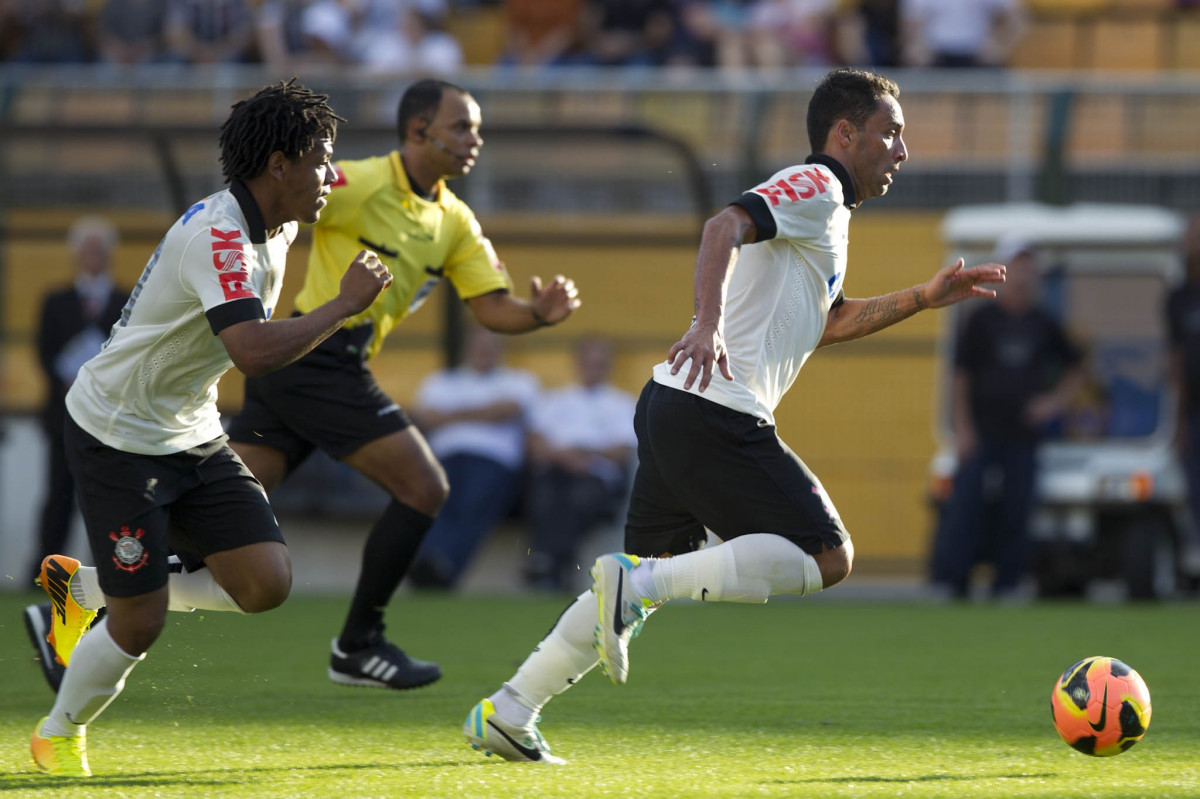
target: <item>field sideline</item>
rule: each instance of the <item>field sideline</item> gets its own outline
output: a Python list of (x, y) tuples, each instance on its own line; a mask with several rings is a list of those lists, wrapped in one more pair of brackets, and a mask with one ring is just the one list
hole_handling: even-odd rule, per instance
[[(1200, 796), (1200, 634), (1200, 607), (1055, 605), (1014, 607), (894, 605), (822, 601), (774, 601), (765, 607), (681, 605), (660, 611), (632, 647), (630, 683), (618, 689), (597, 671), (548, 707), (541, 731), (569, 765), (554, 769), (482, 758), (462, 742), (460, 723), (473, 704), (507, 677), (562, 609), (561, 599), (406, 597), (396, 603), (390, 628), (411, 653), (440, 661), (447, 677), (430, 688), (404, 693), (337, 687), (325, 678), (329, 638), (337, 629), (344, 601), (295, 596), (280, 610), (249, 618), (210, 613), (172, 614), (167, 630), (117, 702), (90, 730), (91, 780), (55, 780), (36, 773), (28, 759), (28, 734), (53, 699), (30, 656), (19, 611), (35, 594), (0, 596), (0, 794), (7, 797), (57, 796), (568, 797), (1186, 797)], [(1117, 759), (1088, 758), (1062, 744), (1050, 723), (1049, 693), (1061, 669), (1094, 653), (1119, 657), (1140, 671), (1150, 687), (1155, 715), (1145, 740)]]

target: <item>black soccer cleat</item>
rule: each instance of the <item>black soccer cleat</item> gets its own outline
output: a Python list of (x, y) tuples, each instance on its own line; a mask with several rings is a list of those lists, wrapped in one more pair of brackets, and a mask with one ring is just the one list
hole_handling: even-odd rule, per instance
[(435, 663), (414, 659), (383, 637), (381, 632), (376, 631), (371, 634), (372, 641), (367, 647), (347, 653), (340, 651), (336, 637), (331, 644), (332, 653), (328, 675), (333, 682), (344, 685), (388, 688), (400, 690), (420, 687), (437, 681), (443, 675), (440, 667)]
[(56, 694), (59, 689), (66, 669), (57, 659), (54, 650), (47, 640), (52, 624), (52, 610), (50, 602), (27, 606), (23, 613), (27, 633), (36, 653), (35, 660), (40, 666), (45, 679)]

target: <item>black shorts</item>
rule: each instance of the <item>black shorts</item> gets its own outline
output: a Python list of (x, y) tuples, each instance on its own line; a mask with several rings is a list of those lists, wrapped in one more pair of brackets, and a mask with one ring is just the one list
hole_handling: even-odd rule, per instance
[(411, 426), (410, 418), (378, 385), (364, 358), (372, 332), (371, 324), (354, 328), (338, 330), (305, 356), (290, 365), (261, 377), (246, 379), (243, 409), (226, 425), (230, 441), (270, 446), (285, 455), (289, 472), (294, 469), (317, 447), (337, 460), (350, 455), (366, 444)]
[(114, 597), (138, 596), (162, 588), (168, 580), (168, 553), (178, 554), (188, 572), (199, 568), (209, 555), (260, 542), (284, 540), (263, 488), (228, 445), (225, 436), (187, 450), (162, 456), (140, 455), (108, 447), (79, 427), (68, 415), (65, 425), (65, 447), (69, 464), (76, 481), (80, 508), (102, 591)]
[(772, 533), (788, 539), (810, 554), (841, 546), (850, 537), (819, 481), (795, 453), (779, 439), (775, 427), (758, 418), (682, 391), (650, 381), (640, 395), (634, 418), (639, 460), (626, 523), (626, 551), (650, 557), (696, 550), (706, 540), (706, 528), (725, 540), (752, 533)]

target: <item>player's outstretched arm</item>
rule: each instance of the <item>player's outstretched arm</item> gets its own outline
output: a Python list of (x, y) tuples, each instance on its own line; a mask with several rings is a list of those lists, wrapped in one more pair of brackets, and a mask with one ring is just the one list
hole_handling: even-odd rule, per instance
[(996, 291), (988, 286), (1005, 282), (1005, 266), (998, 264), (987, 264), (966, 268), (961, 257), (955, 263), (943, 268), (924, 284), (870, 299), (847, 299), (830, 311), (824, 333), (818, 347), (853, 340), (879, 331), (928, 308), (940, 308), (974, 297), (995, 297)]
[(479, 323), (494, 332), (510, 334), (523, 333), (562, 322), (581, 305), (578, 289), (572, 280), (558, 274), (551, 282), (543, 286), (541, 279), (535, 276), (531, 280), (530, 300), (523, 300), (514, 296), (509, 291), (496, 291), (470, 298), (466, 301)]
[(694, 280), (694, 298), (695, 316), (692, 325), (680, 340), (671, 347), (668, 356), (672, 374), (678, 374), (684, 365), (691, 362), (684, 384), (685, 389), (690, 389), (699, 378), (698, 390), (703, 392), (709, 385), (716, 367), (726, 379), (733, 380), (724, 339), (724, 310), (728, 287), (742, 245), (756, 241), (757, 231), (748, 213), (740, 206), (731, 204), (706, 222), (698, 254)]
[(224, 329), (219, 335), (235, 366), (249, 377), (257, 377), (282, 367), (300, 358), (335, 331), (349, 318), (365, 310), (392, 281), (392, 275), (373, 252), (362, 250), (352, 262), (341, 280), (339, 295), (308, 313), (297, 317), (270, 321), (261, 319), (241, 322)]

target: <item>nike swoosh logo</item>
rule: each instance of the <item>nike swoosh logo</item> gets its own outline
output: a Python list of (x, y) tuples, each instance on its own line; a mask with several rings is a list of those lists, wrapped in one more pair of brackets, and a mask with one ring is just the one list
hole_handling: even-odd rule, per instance
[(707, 593), (708, 593), (707, 588), (702, 588), (702, 601), (705, 601)]
[(542, 754), (539, 750), (525, 746), (515, 740), (503, 730), (492, 723), (489, 718), (488, 725), (489, 729), (493, 730), (498, 733), (516, 749), (522, 754), (532, 760), (542, 760)]
[(620, 637), (626, 626), (621, 619), (622, 595), (624, 569), (620, 569), (618, 576), (618, 583), (616, 589), (615, 601), (616, 601), (613, 625), (615, 634)]
[(1089, 723), (1093, 730), (1099, 732), (1103, 730), (1105, 726), (1107, 710), (1107, 702), (1108, 684), (1105, 685), (1101, 712), (1098, 723), (1092, 723), (1089, 719)]
[(44, 587), (51, 598), (54, 610), (62, 623), (66, 624), (66, 602), (70, 575), (57, 561), (52, 561), (47, 571), (47, 583)]

